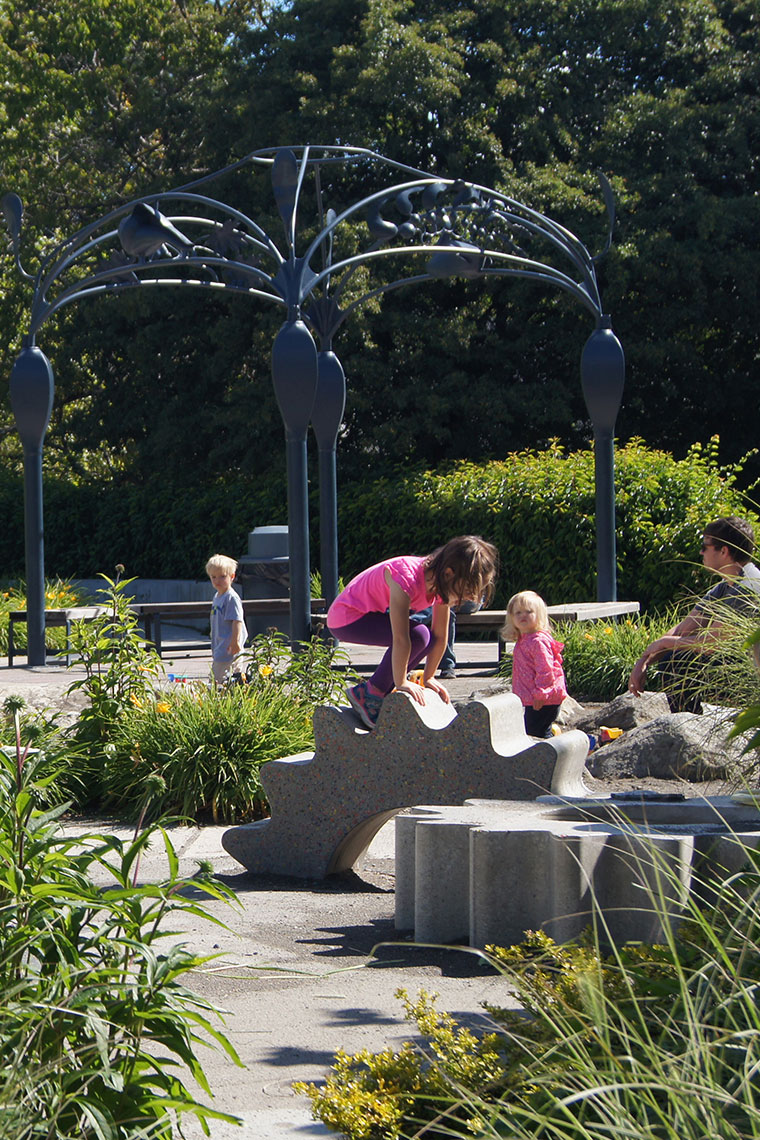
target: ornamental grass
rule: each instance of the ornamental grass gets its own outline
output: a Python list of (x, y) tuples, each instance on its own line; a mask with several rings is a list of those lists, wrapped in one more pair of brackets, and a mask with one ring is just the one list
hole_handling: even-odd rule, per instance
[(179, 815), (200, 821), (220, 823), (248, 822), (268, 815), (268, 806), (260, 780), (260, 767), (268, 761), (303, 751), (313, 745), (311, 704), (297, 699), (276, 684), (253, 686), (238, 685), (218, 690), (199, 684), (161, 695), (155, 700), (134, 702), (112, 727), (104, 752), (103, 789), (107, 804), (118, 811), (135, 812), (142, 803), (147, 787), (151, 788), (149, 816)]

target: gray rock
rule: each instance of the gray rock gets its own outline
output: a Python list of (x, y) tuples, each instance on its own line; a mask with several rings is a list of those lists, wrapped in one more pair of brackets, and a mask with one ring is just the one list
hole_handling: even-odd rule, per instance
[(580, 726), (578, 723), (581, 718), (587, 715), (586, 711), (582, 705), (572, 697), (568, 696), (562, 703), (556, 722), (563, 730), (571, 727), (575, 728)]
[(733, 724), (733, 714), (722, 711), (706, 715), (683, 713), (669, 714), (627, 731), (620, 737), (600, 747), (589, 759), (594, 776), (608, 778), (649, 776), (662, 779), (679, 778), (692, 781), (737, 777), (742, 766), (747, 767), (746, 757), (742, 762), (742, 739), (728, 741), (728, 735)]
[(645, 692), (638, 696), (628, 693), (619, 694), (610, 702), (599, 708), (589, 711), (582, 709), (578, 718), (569, 722), (572, 726), (588, 733), (597, 734), (600, 726), (617, 727), (627, 731), (671, 713), (666, 695), (661, 692)]

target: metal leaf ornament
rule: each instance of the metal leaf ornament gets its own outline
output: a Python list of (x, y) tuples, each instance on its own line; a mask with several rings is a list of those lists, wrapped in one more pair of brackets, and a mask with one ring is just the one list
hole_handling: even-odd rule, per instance
[(2, 200), (2, 209), (6, 224), (13, 242), (14, 254), (17, 254), (19, 249), (20, 235), (23, 213), (23, 205), (22, 201), (18, 195), (14, 193), (7, 193)]
[(296, 201), (296, 192), (298, 181), (298, 167), (296, 157), (292, 150), (280, 150), (275, 157), (272, 168), (272, 181), (273, 191), (277, 208), (284, 225), (288, 241), (292, 242)]
[(193, 243), (183, 234), (159, 211), (158, 207), (142, 202), (136, 204), (132, 211), (119, 225), (118, 234), (122, 247), (127, 254), (140, 260), (146, 260), (154, 256), (165, 246), (173, 248), (178, 252), (193, 248)]

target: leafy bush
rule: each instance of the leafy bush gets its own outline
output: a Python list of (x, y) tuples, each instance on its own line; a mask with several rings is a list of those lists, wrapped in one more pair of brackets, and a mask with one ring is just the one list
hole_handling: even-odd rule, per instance
[[(339, 504), (340, 536), (344, 573), (348, 577), (390, 553), (413, 551), (425, 553), (458, 533), (480, 533), (498, 546), (503, 566), (494, 605), (503, 606), (510, 595), (524, 588), (536, 589), (549, 604), (593, 599), (596, 594), (594, 471), (593, 449), (568, 454), (557, 444), (542, 452), (527, 451), (507, 456), (504, 460), (481, 463), (461, 462), (442, 472), (412, 470), (365, 487), (344, 487)], [(706, 449), (696, 444), (683, 461), (647, 447), (638, 439), (616, 450), (618, 595), (640, 601), (646, 611), (661, 611), (696, 589), (694, 576), (700, 536), (705, 522), (722, 514), (737, 513), (758, 522), (735, 489), (736, 474), (718, 467), (716, 442)], [(394, 502), (394, 511), (383, 509), (388, 502)]]
[(597, 928), (579, 943), (559, 946), (539, 932), (512, 949), (488, 948), (488, 961), (504, 974), (505, 990), (516, 996), (520, 1009), (489, 1008), (495, 1030), (479, 1039), (458, 1026), (450, 1015), (438, 1013), (426, 994), (404, 1006), (427, 1042), (427, 1048), (339, 1056), (323, 1086), (297, 1085), (311, 1098), (314, 1115), (351, 1140), (397, 1140), (401, 1138), (502, 1140), (608, 1140), (612, 1137), (647, 1137), (656, 1140), (741, 1140), (760, 1136), (760, 1117), (755, 1076), (760, 1040), (756, 990), (760, 981), (760, 932), (757, 903), (760, 892), (760, 855), (746, 847), (744, 872), (708, 884), (695, 877), (686, 904), (686, 919), (675, 934), (666, 919), (669, 896), (683, 897), (677, 872), (658, 859), (659, 888), (641, 905), (653, 907), (663, 919), (668, 941), (655, 947), (632, 943), (605, 955), (599, 948), (604, 935), (603, 916), (597, 916)]
[(3, 701), (0, 728), (4, 752), (18, 750), (35, 756), (36, 779), (32, 791), (35, 808), (46, 808), (72, 801), (80, 804), (86, 802), (89, 795), (86, 773), (89, 766), (86, 752), (76, 746), (71, 737), (59, 724), (57, 714), (27, 710), (25, 699), (20, 696), (10, 696)]
[(344, 692), (347, 682), (357, 680), (358, 676), (349, 667), (349, 657), (347, 652), (329, 640), (314, 637), (307, 643), (297, 643), (294, 650), (285, 634), (272, 629), (266, 634), (257, 636), (239, 658), (249, 685), (264, 691), (273, 685), (290, 694), (291, 698), (311, 706), (345, 702)]
[[(556, 443), (544, 450), (513, 453), (498, 461), (462, 462), (433, 471), (407, 467), (385, 478), (357, 482), (341, 477), (338, 507), (341, 568), (346, 579), (381, 558), (397, 552), (427, 552), (455, 533), (480, 533), (498, 544), (504, 568), (495, 605), (501, 605), (517, 589), (534, 588), (551, 602), (587, 601), (595, 596), (594, 449), (568, 453)], [(169, 496), (161, 482), (136, 486), (72, 484), (61, 480), (46, 480), (46, 559), (59, 575), (89, 577), (118, 557), (141, 577), (187, 577), (202, 573), (202, 550), (242, 550), (252, 519), (268, 523), (286, 519), (285, 479), (256, 480), (238, 472), (232, 485), (226, 477), (200, 487), (177, 485)], [(737, 513), (756, 519), (735, 487), (739, 467), (726, 471), (718, 463), (717, 440), (704, 447), (696, 444), (681, 461), (636, 439), (616, 450), (616, 471), (619, 596), (639, 600), (647, 610), (661, 610), (694, 587), (692, 567), (704, 521), (722, 514)], [(6, 574), (22, 572), (23, 553), (20, 479), (0, 471), (0, 498), (14, 520), (0, 534), (0, 565)], [(314, 482), (311, 507), (316, 518), (318, 487)], [(315, 567), (319, 563), (317, 534), (311, 555)]]
[[(580, 701), (608, 701), (625, 690), (632, 667), (645, 648), (679, 620), (671, 611), (663, 617), (650, 617), (621, 618), (614, 622), (600, 621), (557, 623), (553, 628), (554, 637), (564, 644), (563, 663), (569, 695)], [(507, 679), (511, 678), (512, 657), (507, 653), (501, 661), (499, 673)], [(658, 688), (655, 673), (652, 678), (652, 688)]]
[[(182, 986), (182, 976), (205, 961), (180, 944), (161, 951), (165, 920), (181, 911), (204, 914), (201, 904), (182, 894), (191, 881), (177, 879), (177, 859), (167, 834), (160, 828), (144, 831), (130, 844), (98, 835), (67, 839), (58, 829), (62, 807), (40, 813), (34, 803), (44, 796), (47, 777), (42, 756), (21, 748), (0, 751), (0, 986), (4, 997), (0, 1014), (0, 1134), (7, 1140), (131, 1140), (173, 1137), (175, 1115), (230, 1119), (197, 1101), (181, 1077), (184, 1070), (204, 1093), (210, 1092), (195, 1051), (198, 1044), (218, 1044), (237, 1062), (234, 1050), (214, 1024), (218, 1017), (212, 1005)], [(136, 873), (141, 852), (155, 839), (163, 840), (171, 873), (165, 883), (137, 886)], [(193, 897), (231, 898), (206, 872), (192, 881)]]
[(169, 813), (221, 823), (245, 822), (268, 814), (268, 807), (258, 776), (263, 763), (305, 750), (313, 743), (312, 722), (313, 705), (296, 701), (279, 686), (252, 688), (240, 685), (218, 690), (199, 684), (134, 705), (110, 728), (103, 775), (104, 799), (117, 809), (135, 812), (152, 786), (151, 813)]
[(99, 574), (107, 586), (97, 592), (97, 601), (107, 609), (96, 620), (73, 622), (71, 633), (71, 644), (77, 667), (84, 669), (84, 677), (73, 682), (67, 692), (82, 690), (90, 701), (79, 717), (76, 732), (77, 739), (94, 747), (105, 742), (121, 717), (134, 705), (152, 698), (156, 682), (163, 674), (163, 665), (157, 652), (141, 633), (137, 618), (130, 608), (124, 589), (135, 579), (120, 579), (120, 566), (115, 580)]
[(268, 815), (268, 805), (258, 776), (263, 763), (303, 751), (313, 745), (312, 717), (315, 705), (342, 699), (347, 677), (333, 666), (346, 660), (345, 652), (316, 638), (293, 651), (283, 635), (275, 631), (257, 637), (239, 660), (246, 668), (246, 682), (219, 689), (200, 684), (177, 691), (132, 693), (118, 716), (109, 722), (104, 752), (103, 795), (113, 807), (135, 811), (150, 786), (158, 782), (159, 789), (152, 793), (151, 810), (229, 823), (242, 822)]

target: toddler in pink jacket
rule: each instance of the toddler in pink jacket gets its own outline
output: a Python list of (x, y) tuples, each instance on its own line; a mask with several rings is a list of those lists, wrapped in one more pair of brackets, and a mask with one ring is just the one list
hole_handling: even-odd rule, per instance
[(531, 591), (523, 591), (514, 595), (508, 603), (506, 623), (502, 631), (503, 638), (514, 642), (512, 674), (512, 690), (521, 700), (524, 707), (525, 728), (528, 735), (541, 738), (552, 737), (551, 727), (557, 716), (562, 702), (568, 696), (562, 662), (562, 644), (552, 637), (546, 604), (539, 595)]

